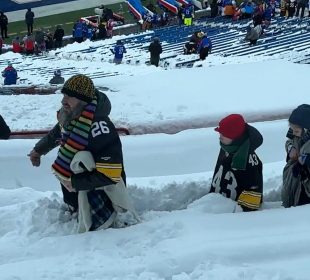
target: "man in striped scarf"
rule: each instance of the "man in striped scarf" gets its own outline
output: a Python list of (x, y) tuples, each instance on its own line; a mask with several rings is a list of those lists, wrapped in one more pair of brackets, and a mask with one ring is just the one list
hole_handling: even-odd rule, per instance
[[(96, 90), (91, 79), (84, 75), (75, 75), (66, 81), (62, 90), (64, 96), (62, 100), (62, 107), (59, 112), (58, 117), (59, 123), (52, 131), (52, 135), (47, 135), (47, 142), (60, 137), (60, 148), (56, 159), (52, 166), (52, 171), (63, 186), (64, 201), (78, 211), (79, 232), (91, 231), (111, 227), (116, 217), (117, 213), (129, 211), (134, 212), (125, 186), (126, 178), (123, 163), (122, 147), (120, 139), (115, 127), (109, 118), (110, 106), (106, 106), (108, 100), (105, 95)], [(38, 166), (34, 152), (39, 153), (37, 158), (40, 164), (40, 155), (46, 153), (58, 144), (54, 144), (42, 151), (36, 146), (30, 154), (30, 158), (33, 164)]]

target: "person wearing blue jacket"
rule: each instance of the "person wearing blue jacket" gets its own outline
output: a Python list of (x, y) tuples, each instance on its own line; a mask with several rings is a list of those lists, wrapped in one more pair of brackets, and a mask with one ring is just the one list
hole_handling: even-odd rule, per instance
[(80, 43), (83, 42), (84, 37), (86, 37), (87, 31), (87, 27), (84, 21), (80, 20), (76, 22), (73, 27), (72, 34), (76, 42)]
[(205, 59), (211, 51), (212, 49), (212, 42), (210, 38), (208, 37), (206, 33), (205, 33), (202, 39), (199, 44), (197, 52), (199, 53), (200, 57), (201, 60), (205, 60)]
[(112, 61), (116, 64), (120, 64), (122, 61), (124, 53), (126, 53), (126, 49), (122, 41), (121, 40), (117, 40), (116, 44), (113, 50), (112, 48), (111, 51), (114, 55), (114, 60)]
[(6, 67), (2, 73), (2, 75), (4, 78), (4, 85), (12, 85), (16, 84), (17, 80), (17, 72), (10, 62), (7, 67)]

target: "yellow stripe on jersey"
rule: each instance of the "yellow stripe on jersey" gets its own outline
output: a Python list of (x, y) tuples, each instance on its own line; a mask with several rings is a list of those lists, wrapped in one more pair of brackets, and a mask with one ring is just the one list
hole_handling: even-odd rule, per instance
[(108, 177), (112, 180), (116, 182), (119, 182), (121, 179), (122, 168), (122, 164), (102, 163), (96, 163), (96, 170), (101, 173)]
[(243, 191), (240, 195), (238, 199), (238, 203), (239, 205), (247, 207), (247, 208), (255, 210), (259, 208), (261, 203), (261, 199), (262, 197), (261, 193), (256, 192), (252, 191)]

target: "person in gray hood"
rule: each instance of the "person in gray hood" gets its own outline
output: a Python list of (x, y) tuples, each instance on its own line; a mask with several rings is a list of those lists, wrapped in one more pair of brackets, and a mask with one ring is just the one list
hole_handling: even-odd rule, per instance
[(286, 163), (283, 172), (282, 201), (284, 207), (298, 206), (310, 203), (310, 105), (306, 104), (302, 104), (293, 110), (289, 118), (289, 124), (290, 128), (287, 134), (288, 141), (287, 139), (285, 146), (287, 154)]

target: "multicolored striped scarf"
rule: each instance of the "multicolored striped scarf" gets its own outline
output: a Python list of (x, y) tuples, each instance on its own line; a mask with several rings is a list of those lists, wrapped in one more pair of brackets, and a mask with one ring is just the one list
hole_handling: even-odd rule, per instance
[(88, 140), (90, 131), (97, 105), (97, 99), (93, 99), (91, 102), (86, 105), (83, 111), (78, 119), (71, 121), (67, 127), (63, 130), (62, 135), (61, 148), (60, 146), (59, 151), (57, 157), (55, 161), (52, 165), (52, 172), (58, 177), (64, 180), (69, 180), (73, 173), (70, 167), (71, 162), (77, 152), (81, 151), (86, 149), (88, 145)]

